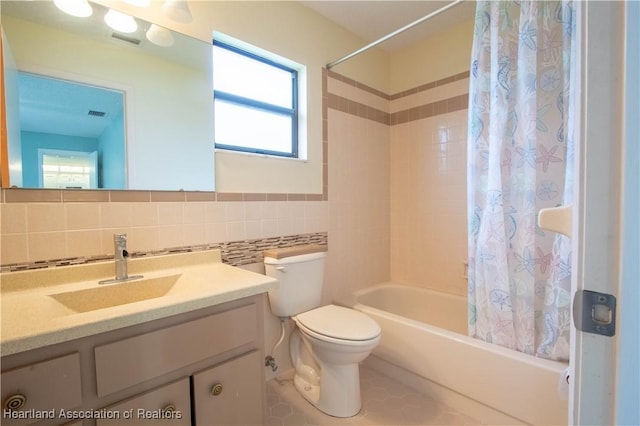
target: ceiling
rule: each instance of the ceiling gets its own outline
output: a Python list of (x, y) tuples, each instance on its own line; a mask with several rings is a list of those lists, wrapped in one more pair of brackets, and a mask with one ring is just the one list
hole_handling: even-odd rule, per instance
[(122, 119), (124, 108), (124, 93), (98, 87), (49, 78), (27, 73), (18, 73), (18, 88), (20, 95), (20, 129), (24, 131), (65, 135), (96, 139), (100, 137), (113, 120)]
[[(368, 43), (372, 42), (393, 32), (453, 2), (452, 1), (426, 0), (401, 0), (391, 1), (351, 0), (341, 1), (323, 0), (300, 0), (303, 4), (362, 38)], [(475, 11), (475, 0), (466, 0), (424, 22), (382, 43), (378, 46), (390, 53), (400, 50), (420, 41), (441, 30), (473, 18)]]

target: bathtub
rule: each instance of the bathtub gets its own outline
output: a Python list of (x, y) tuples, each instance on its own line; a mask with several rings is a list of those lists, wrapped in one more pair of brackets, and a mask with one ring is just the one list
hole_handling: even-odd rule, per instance
[(567, 424), (568, 418), (567, 402), (558, 396), (558, 381), (568, 364), (543, 359), (487, 343), (467, 336), (467, 306), (465, 298), (428, 290), (389, 283), (384, 283), (355, 293), (353, 308), (366, 313), (378, 322), (382, 329), (382, 340), (367, 362), (372, 366), (416, 385), (434, 397), (487, 423)]

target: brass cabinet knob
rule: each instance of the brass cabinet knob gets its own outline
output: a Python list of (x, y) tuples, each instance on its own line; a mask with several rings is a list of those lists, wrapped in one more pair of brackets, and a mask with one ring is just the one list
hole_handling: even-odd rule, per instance
[(25, 406), (26, 402), (26, 396), (19, 394), (15, 394), (8, 397), (4, 400), (4, 410), (19, 410)]
[(163, 413), (172, 413), (176, 411), (176, 406), (173, 404), (167, 404), (162, 410)]
[(223, 390), (223, 385), (219, 383), (218, 383), (214, 385), (213, 385), (210, 392), (212, 396), (217, 396), (221, 394)]

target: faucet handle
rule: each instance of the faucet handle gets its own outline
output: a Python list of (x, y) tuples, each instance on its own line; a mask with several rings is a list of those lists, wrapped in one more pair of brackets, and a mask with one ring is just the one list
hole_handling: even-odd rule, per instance
[(126, 234), (114, 234), (114, 254), (117, 259), (122, 259), (128, 256)]
[(119, 251), (126, 251), (127, 238), (126, 234), (114, 234), (114, 248), (116, 252)]

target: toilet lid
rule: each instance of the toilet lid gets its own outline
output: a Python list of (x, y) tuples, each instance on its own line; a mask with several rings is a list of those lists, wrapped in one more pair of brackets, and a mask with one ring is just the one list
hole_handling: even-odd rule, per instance
[(296, 316), (296, 320), (308, 329), (322, 335), (338, 339), (358, 341), (370, 340), (380, 335), (381, 331), (380, 326), (372, 319), (363, 313), (355, 310), (334, 305), (328, 305), (305, 312)]

